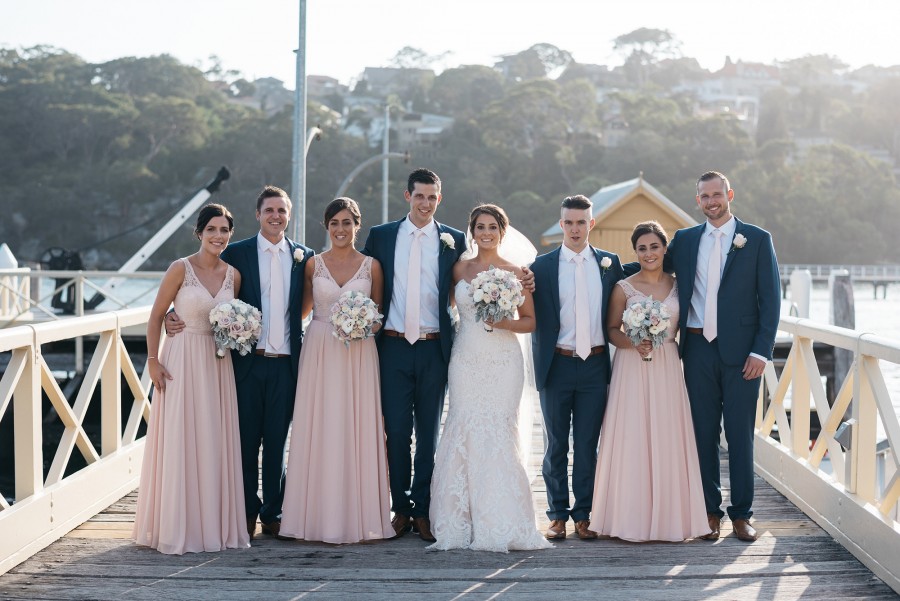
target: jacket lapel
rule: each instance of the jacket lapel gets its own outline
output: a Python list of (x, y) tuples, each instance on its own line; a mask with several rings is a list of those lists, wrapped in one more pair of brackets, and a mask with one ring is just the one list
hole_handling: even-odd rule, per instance
[(300, 263), (294, 260), (294, 252), (301, 246), (288, 239), (288, 243), (290, 250), (289, 260), (291, 261), (289, 297), (288, 304), (289, 307), (293, 307), (300, 285), (300, 279), (303, 275)]
[(444, 281), (448, 271), (456, 261), (456, 253), (448, 247), (446, 247), (440, 239), (440, 235), (445, 232), (445, 227), (436, 221), (435, 222), (438, 233), (439, 266), (439, 283)]
[[(706, 221), (695, 227), (690, 231), (691, 235), (687, 241), (689, 245), (688, 258), (688, 268), (685, 272), (687, 276), (688, 284), (692, 293), (695, 275), (697, 270), (699, 248), (701, 239), (706, 226)], [(678, 283), (681, 284), (681, 279)]]
[(249, 240), (246, 248), (245, 257), (247, 264), (247, 271), (249, 276), (250, 294), (252, 301), (250, 304), (261, 309), (261, 298), (262, 294), (261, 290), (259, 266), (258, 253), (258, 242), (255, 236)]
[(561, 246), (553, 251), (551, 251), (552, 259), (549, 266), (551, 273), (549, 279), (548, 277), (554, 313), (557, 317), (558, 320), (561, 312), (559, 289), (559, 264), (560, 252)]
[[(720, 281), (724, 280), (733, 262), (733, 259), (737, 251), (733, 246), (733, 238), (727, 241), (729, 246), (729, 250), (726, 256), (726, 260), (721, 280)], [(744, 229), (744, 224), (735, 217), (736, 226), (735, 231), (735, 237), (738, 234), (742, 234)]]

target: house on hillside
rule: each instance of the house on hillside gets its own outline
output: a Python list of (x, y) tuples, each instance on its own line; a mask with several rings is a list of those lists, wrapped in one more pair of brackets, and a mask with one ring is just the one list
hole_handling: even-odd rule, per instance
[[(624, 263), (633, 260), (634, 255), (630, 239), (634, 226), (641, 221), (657, 220), (671, 236), (678, 229), (695, 225), (699, 223), (645, 180), (642, 175), (637, 178), (604, 187), (590, 196), (593, 206), (593, 214), (596, 224), (589, 237), (590, 244), (618, 254)], [(562, 244), (563, 234), (558, 221), (542, 233), (541, 242), (542, 246), (550, 246)]]

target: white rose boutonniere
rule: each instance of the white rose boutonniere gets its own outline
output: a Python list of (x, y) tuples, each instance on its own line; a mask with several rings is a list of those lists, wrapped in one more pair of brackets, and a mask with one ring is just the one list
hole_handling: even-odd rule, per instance
[(732, 247), (729, 252), (739, 249), (743, 248), (747, 242), (747, 238), (739, 233), (734, 236)]
[(455, 241), (453, 237), (450, 233), (445, 232), (440, 234), (440, 238), (441, 242), (444, 247), (452, 250), (455, 249)]
[(603, 270), (604, 275), (608, 269), (611, 267), (612, 263), (611, 259), (608, 257), (603, 257), (600, 262), (600, 265)]
[(298, 248), (293, 251), (293, 263), (292, 270), (299, 264), (304, 260), (305, 255), (303, 249)]

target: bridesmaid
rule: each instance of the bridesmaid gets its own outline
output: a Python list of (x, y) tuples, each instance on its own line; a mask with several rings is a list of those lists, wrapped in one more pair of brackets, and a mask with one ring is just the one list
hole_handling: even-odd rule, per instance
[[(200, 209), (194, 233), (200, 241), (199, 252), (173, 262), (164, 276), (152, 309), (147, 329), (148, 368), (154, 387), (151, 417), (146, 438), (133, 536), (137, 543), (171, 554), (250, 547), (245, 517), (235, 382), (230, 352), (218, 359), (209, 318), (211, 308), (236, 298), (241, 282), (240, 273), (219, 258), (233, 234), (233, 217), (223, 205), (209, 204)], [(164, 314), (172, 302), (186, 324), (183, 335), (167, 339), (164, 349), (157, 354)]]
[(379, 262), (356, 251), (354, 244), (362, 223), (358, 204), (350, 198), (337, 198), (326, 207), (324, 221), (332, 248), (310, 259), (306, 266), (302, 309), (304, 318), (312, 311), (313, 317), (305, 335), (300, 357), (298, 382), (288, 462), (280, 536), (329, 543), (348, 543), (393, 537), (394, 533), (390, 520), (390, 501), (383, 420), (381, 409), (379, 367), (374, 338), (354, 341), (347, 346), (333, 335), (330, 306), (345, 292), (352, 290), (363, 292), (380, 306), (382, 299), (383, 273)]

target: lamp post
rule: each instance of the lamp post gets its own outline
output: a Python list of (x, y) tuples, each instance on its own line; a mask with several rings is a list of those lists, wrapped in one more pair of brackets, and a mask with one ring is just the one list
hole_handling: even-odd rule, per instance
[(307, 101), (306, 74), (306, 0), (299, 0), (299, 43), (296, 51), (296, 77), (294, 107), (292, 169), (291, 194), (296, 205), (294, 216), (293, 239), (301, 244), (305, 244), (306, 206), (306, 146), (304, 136), (307, 129), (306, 124), (306, 105)]

